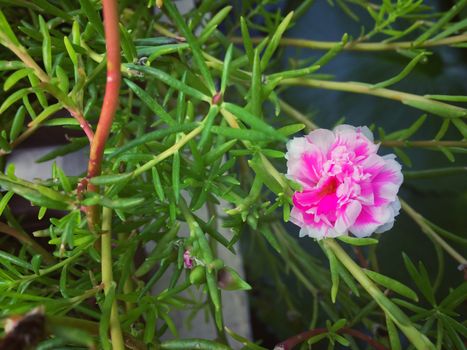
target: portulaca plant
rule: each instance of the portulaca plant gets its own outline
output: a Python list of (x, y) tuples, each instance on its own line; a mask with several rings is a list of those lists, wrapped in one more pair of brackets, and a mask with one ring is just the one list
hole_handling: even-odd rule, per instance
[[(393, 349), (466, 349), (465, 301), (467, 296), (465, 246), (465, 158), (467, 130), (465, 49), (467, 45), (466, 0), (451, 1), (405, 0), (251, 1), (197, 0), (186, 9), (186, 1), (70, 0), (0, 0), (0, 320), (0, 350), (13, 349), (207, 349)], [(242, 292), (251, 315), (242, 320), (248, 335), (226, 326), (234, 315), (223, 306), (233, 292)], [(178, 310), (185, 310), (183, 324), (202, 313), (216, 334), (181, 337), (175, 318)], [(58, 164), (76, 151), (84, 157), (80, 174), (69, 174)], [(14, 160), (28, 164), (50, 162), (50, 175), (19, 172)], [(56, 136), (58, 145), (41, 156), (29, 147), (48, 144)], [(245, 274), (226, 261), (235, 254), (242, 257)]]

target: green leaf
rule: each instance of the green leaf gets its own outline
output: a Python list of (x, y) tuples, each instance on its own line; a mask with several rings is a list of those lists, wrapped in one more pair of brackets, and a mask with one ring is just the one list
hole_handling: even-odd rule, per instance
[(223, 103), (222, 108), (231, 113), (235, 115), (236, 117), (252, 127), (252, 128), (263, 132), (270, 135), (279, 140), (286, 140), (286, 138), (275, 129), (267, 123), (262, 120), (255, 115), (249, 112), (245, 109), (236, 105), (229, 103)]
[(416, 99), (405, 99), (401, 101), (402, 103), (421, 110), (443, 117), (448, 118), (456, 118), (465, 117), (467, 114), (467, 110), (463, 108), (446, 104), (441, 102), (433, 101), (427, 101)]
[(287, 15), (279, 25), (268, 44), (264, 52), (263, 56), (261, 60), (261, 71), (264, 71), (266, 69), (269, 62), (280, 43), (282, 36), (288, 27), (293, 17), (293, 11)]
[(243, 43), (245, 50), (247, 56), (251, 66), (253, 65), (254, 54), (253, 50), (253, 46), (249, 32), (246, 21), (245, 20), (243, 16), (240, 19), (241, 32), (243, 40)]
[(194, 122), (192, 123), (186, 123), (181, 125), (177, 125), (163, 129), (153, 131), (145, 134), (127, 143), (108, 155), (108, 159), (112, 159), (121, 154), (126, 152), (131, 149), (140, 145), (143, 145), (149, 142), (157, 140), (162, 138), (179, 132), (183, 132), (190, 131), (200, 125)]
[(171, 340), (165, 341), (159, 345), (161, 350), (183, 350), (189, 349), (212, 350), (232, 350), (229, 346), (210, 340), (200, 339), (197, 338), (195, 339)]
[(56, 165), (55, 169), (59, 180), (62, 187), (65, 192), (70, 192), (72, 191), (72, 187), (70, 182), (68, 178), (61, 168), (57, 166)]
[(157, 103), (158, 102), (137, 85), (130, 80), (124, 79), (125, 82), (135, 93), (149, 108), (152, 111), (166, 123), (171, 126), (175, 125), (175, 120), (165, 110), (161, 105)]
[(15, 92), (6, 98), (3, 102), (0, 107), (0, 114), (1, 114), (6, 111), (9, 107), (17, 101), (21, 99), (28, 94), (32, 92), (33, 91), (29, 88), (23, 88)]
[(217, 147), (214, 148), (205, 154), (204, 154), (203, 158), (205, 159), (205, 163), (207, 164), (211, 164), (215, 161), (223, 156), (236, 144), (237, 141), (238, 140), (234, 139), (223, 143)]
[(245, 349), (254, 350), (267, 350), (267, 348), (262, 347), (248, 340), (248, 339), (237, 334), (227, 327), (224, 327), (225, 331), (235, 340), (245, 346)]
[(108, 208), (115, 209), (128, 209), (139, 205), (145, 202), (145, 198), (140, 197), (120, 198), (116, 198), (112, 199), (96, 194), (90, 194), (90, 196), (82, 201), (82, 205), (94, 205), (98, 204)]
[(3, 87), (4, 91), (8, 91), (11, 88), (19, 81), (24, 78), (28, 76), (28, 75), (31, 71), (32, 70), (28, 68), (24, 68), (16, 71), (12, 74), (6, 79), (5, 79)]
[(149, 308), (146, 313), (143, 340), (145, 344), (152, 344), (155, 335), (156, 327), (156, 323), (158, 314), (157, 309), (154, 305), (150, 305)]
[(402, 253), (405, 266), (415, 284), (429, 302), (433, 305), (435, 304), (435, 300), (434, 293), (429, 280), (427, 274), (419, 273), (419, 272), (410, 259), (405, 253)]
[(201, 92), (187, 85), (161, 70), (151, 67), (132, 64), (126, 64), (125, 66), (130, 70), (136, 71), (155, 78), (163, 82), (177, 90), (182, 91), (188, 95), (203, 101), (210, 102), (211, 100), (208, 96)]
[(36, 160), (37, 163), (45, 162), (57, 158), (55, 157), (63, 156), (70, 153), (74, 152), (82, 148), (89, 143), (87, 138), (85, 137), (81, 137), (83, 138), (75, 138), (71, 139), (69, 144), (55, 148), (54, 150), (48, 153)]
[[(405, 140), (409, 138), (418, 131), (425, 121), (428, 115), (424, 114), (413, 123), (409, 128), (400, 130), (390, 134), (386, 135), (385, 140)], [(453, 121), (455, 120), (454, 118)]]
[(69, 79), (66, 71), (59, 65), (57, 65), (56, 68), (56, 74), (59, 81), (58, 86), (58, 88), (66, 94), (68, 94), (69, 88)]
[[(3, 32), (12, 43), (16, 46), (20, 47), (21, 45), (13, 31), (10, 26), (6, 18), (1, 10), (0, 11), (0, 32)], [(0, 38), (0, 43), (2, 43), (2, 41)]]
[(259, 227), (258, 230), (266, 239), (273, 248), (280, 254), (281, 254), (281, 247), (275, 236), (267, 226), (263, 226), (263, 225)]
[(72, 43), (70, 41), (67, 36), (64, 36), (64, 44), (67, 52), (73, 65), (76, 67), (78, 66), (78, 58), (76, 52), (73, 47)]
[(332, 285), (331, 290), (331, 299), (334, 304), (335, 304), (339, 286), (339, 267), (337, 259), (334, 254), (331, 250), (327, 250), (326, 252), (328, 256), (330, 267)]
[(272, 191), (277, 194), (283, 193), (284, 189), (280, 182), (272, 175), (270, 171), (267, 170), (262, 158), (256, 154), (252, 159), (248, 161), (249, 166), (253, 169), (257, 176), (259, 176), (262, 182)]
[(336, 332), (342, 328), (347, 324), (347, 320), (345, 319), (339, 319), (331, 326), (329, 330), (332, 332)]
[(212, 132), (229, 138), (261, 142), (262, 141), (273, 141), (277, 140), (277, 138), (269, 134), (254, 130), (233, 128), (227, 127), (216, 126), (212, 126), (211, 129)]
[(218, 114), (220, 108), (216, 105), (212, 105), (210, 109), (209, 110), (204, 122), (204, 125), (200, 140), (198, 144), (198, 150), (201, 152), (206, 144), (209, 138), (209, 136), (212, 130), (211, 130), (214, 123), (215, 118)]
[(459, 119), (453, 119), (452, 122), (454, 125), (459, 131), (464, 139), (467, 139), (467, 125), (463, 120)]
[(455, 6), (453, 6), (447, 11), (443, 15), (439, 20), (422, 34), (415, 40), (413, 44), (415, 47), (418, 46), (428, 39), (445, 25), (462, 10), (467, 3), (467, 0), (460, 0), (456, 2)]
[(93, 4), (90, 0), (79, 0), (83, 14), (87, 17), (89, 21), (92, 25), (92, 27), (101, 38), (105, 38), (104, 32), (104, 28), (102, 23), (103, 23), (99, 15), (99, 13), (95, 8)]
[(374, 281), (378, 284), (397, 293), (418, 302), (418, 297), (414, 291), (400, 282), (396, 280), (386, 276), (370, 270), (364, 269), (365, 273)]
[(410, 74), (410, 73), (420, 61), (425, 60), (428, 53), (424, 51), (423, 51), (413, 58), (401, 72), (392, 78), (389, 79), (374, 85), (373, 84), (373, 88), (385, 88), (394, 84), (400, 81)]
[(105, 185), (116, 184), (124, 182), (127, 182), (130, 178), (131, 180), (132, 174), (130, 173), (124, 173), (122, 174), (118, 174), (102, 175), (91, 178), (90, 181), (93, 184), (98, 186)]
[(22, 130), (24, 126), (24, 122), (26, 110), (25, 110), (24, 106), (20, 106), (16, 113), (11, 126), (9, 138), (10, 138), (10, 142), (13, 142), (15, 140)]
[(28, 270), (33, 270), (31, 264), (15, 256), (0, 250), (0, 263), (4, 265), (5, 265), (5, 262), (11, 263), (15, 265), (19, 266)]
[(385, 313), (387, 329), (389, 337), (390, 346), (391, 350), (401, 350), (401, 346), (398, 332), (396, 327), (390, 317), (386, 314)]
[(28, 127), (35, 127), (39, 125), (51, 116), (62, 109), (63, 107), (62, 103), (58, 103), (54, 104), (47, 107), (33, 120), (28, 124)]
[(218, 271), (218, 286), (222, 289), (230, 291), (241, 290), (250, 290), (251, 286), (241, 278), (239, 274), (236, 271), (229, 267), (224, 267)]
[(165, 201), (165, 196), (162, 184), (160, 179), (159, 174), (156, 167), (151, 168), (153, 183), (155, 191), (159, 198), (161, 202)]
[(18, 70), (24, 68), (26, 68), (25, 67), (24, 63), (20, 61), (4, 60), (0, 60), (0, 71)]
[(0, 200), (0, 217), (3, 213), (3, 212), (8, 204), (8, 203), (14, 194), (14, 192), (10, 191), (9, 191), (2, 196)]
[(259, 51), (256, 49), (254, 52), (253, 64), (252, 73), (250, 93), (251, 98), (250, 98), (248, 110), (255, 116), (262, 116), (262, 80), (261, 82), (262, 76), (261, 71)]
[(356, 246), (363, 246), (377, 244), (379, 240), (372, 238), (361, 238), (346, 236), (340, 236), (336, 238), (348, 244)]
[(206, 269), (206, 282), (208, 291), (213, 307), (214, 307), (215, 321), (218, 330), (223, 330), (223, 324), (221, 307), (221, 303), (220, 292), (218, 287), (217, 276), (216, 270)]
[(30, 201), (36, 205), (59, 210), (66, 210), (72, 208), (71, 199), (64, 195), (49, 188), (36, 184), (29, 183), (25, 181), (15, 180), (10, 179), (4, 175), (0, 174), (0, 187), (19, 195)]
[(46, 23), (43, 17), (39, 15), (39, 19), (40, 31), (42, 35), (43, 38), (42, 43), (42, 50), (43, 62), (47, 73), (50, 77), (52, 74), (52, 47), (50, 34)]
[(72, 16), (66, 12), (55, 6), (50, 3), (50, 1), (44, 0), (34, 0), (34, 5), (38, 6), (47, 13), (52, 15), (55, 16), (60, 17), (66, 20), (71, 20)]
[(296, 123), (298, 124), (291, 124), (277, 129), (278, 132), (287, 137), (291, 135), (295, 134), (302, 130), (306, 127), (305, 125), (301, 123)]
[(230, 65), (232, 57), (233, 48), (233, 44), (230, 44), (227, 50), (224, 58), (222, 75), (221, 82), (221, 88), (220, 92), (223, 96), (228, 85), (229, 79), (230, 69)]
[(347, 43), (348, 41), (348, 35), (346, 32), (342, 37), (340, 42), (338, 43), (334, 46), (314, 63), (314, 66), (318, 66), (322, 67), (332, 60), (335, 57), (341, 52)]
[(174, 195), (175, 203), (177, 204), (179, 200), (180, 194), (180, 154), (178, 151), (173, 154), (172, 173), (172, 186)]
[(464, 95), (459, 96), (451, 95), (424, 95), (423, 97), (427, 98), (441, 101), (460, 102), (467, 102), (467, 96), (462, 96)]
[(221, 11), (216, 11), (216, 12), (212, 18), (206, 24), (203, 29), (199, 37), (199, 42), (204, 42), (209, 38), (211, 33), (217, 28), (220, 23), (222, 23), (227, 16), (230, 12), (232, 8), (232, 6), (227, 6), (220, 10)]
[(127, 62), (132, 63), (137, 59), (137, 53), (135, 45), (127, 29), (120, 23), (119, 22), (119, 26), (121, 37), (121, 45), (123, 52), (124, 55), (127, 61)]
[[(216, 92), (215, 86), (211, 75), (206, 64), (203, 54), (198, 41), (188, 27), (184, 18), (180, 14), (178, 10), (175, 5), (171, 1), (167, 0), (164, 4), (164, 7), (167, 11), (169, 15), (175, 22), (177, 26), (186, 39), (187, 43), (189, 44), (193, 54), (194, 59), (198, 67), (211, 94), (213, 96)], [(230, 9), (226, 12), (230, 11)]]

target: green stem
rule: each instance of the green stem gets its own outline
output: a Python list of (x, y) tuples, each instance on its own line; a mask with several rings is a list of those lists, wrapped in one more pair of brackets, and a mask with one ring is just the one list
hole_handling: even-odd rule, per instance
[(370, 280), (361, 268), (350, 257), (334, 239), (326, 239), (324, 243), (335, 255), (360, 284), (378, 304), (391, 319), (401, 330), (418, 350), (435, 350), (434, 346), (428, 338), (417, 330), (409, 318), (405, 315), (401, 309), (382, 293), (380, 289)]
[[(343, 49), (345, 50), (358, 51), (386, 51), (406, 49), (413, 49), (415, 46), (413, 42), (409, 41), (386, 43), (366, 43), (357, 41), (353, 41), (346, 44)], [(320, 50), (328, 50), (339, 44), (339, 42), (331, 42), (289, 38), (281, 38), (279, 45), (284, 46), (290, 46)], [(438, 46), (453, 45), (467, 42), (467, 33), (462, 34), (438, 40), (432, 40), (426, 41), (417, 46), (418, 48), (422, 48)], [(240, 37), (231, 37), (230, 40), (234, 43), (243, 43), (243, 39)], [(260, 37), (253, 37), (251, 39), (253, 43), (258, 44), (265, 38)]]
[(156, 156), (150, 161), (133, 171), (133, 178), (139, 175), (152, 168), (163, 160), (169, 157), (175, 153), (179, 150), (189, 141), (195, 137), (203, 130), (204, 124), (194, 129), (188, 134), (182, 137), (172, 146)]
[(419, 141), (397, 140), (391, 141), (393, 140), (387, 140), (385, 141), (381, 141), (381, 145), (388, 147), (406, 147), (425, 148), (448, 147), (467, 147), (467, 141), (449, 141), (451, 140), (443, 141), (433, 140)]
[(281, 99), (279, 99), (279, 104), (282, 110), (288, 115), (292, 118), (299, 122), (304, 124), (305, 126), (305, 130), (308, 132), (319, 128), (316, 124), (312, 122), (309, 118), (293, 107)]
[(461, 265), (464, 270), (467, 266), (467, 260), (450, 245), (433, 230), (425, 221), (424, 217), (417, 212), (411, 207), (403, 200), (399, 198), (403, 210), (418, 224), (422, 231), (434, 240), (438, 244), (455, 260)]
[(422, 96), (417, 95), (384, 88), (376, 88), (371, 84), (356, 82), (340, 82), (303, 78), (291, 78), (282, 80), (279, 84), (286, 86), (302, 86), (332, 90), (349, 92), (376, 96), (389, 99), (395, 100), (413, 107), (439, 115), (452, 118), (467, 116), (467, 110), (463, 108), (432, 100)]
[(39, 244), (37, 242), (24, 232), (18, 230), (0, 221), (0, 232), (4, 233), (15, 238), (26, 246), (30, 250), (34, 253), (40, 254), (44, 260), (48, 264), (52, 264), (55, 262), (55, 258)]
[[(113, 281), (112, 256), (111, 235), (112, 209), (103, 207), (101, 243), (101, 259), (102, 281), (104, 285), (104, 292), (106, 296)], [(122, 332), (118, 316), (118, 308), (116, 300), (114, 300), (112, 306), (110, 320), (110, 329), (112, 345), (114, 350), (125, 350), (125, 347)]]

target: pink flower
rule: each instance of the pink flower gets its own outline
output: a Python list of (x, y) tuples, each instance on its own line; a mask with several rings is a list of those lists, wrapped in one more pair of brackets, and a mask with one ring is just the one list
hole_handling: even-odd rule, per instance
[(193, 267), (193, 259), (189, 250), (185, 250), (184, 255), (183, 253), (184, 267), (187, 269), (192, 269)]
[(358, 237), (368, 236), (375, 232), (380, 233), (388, 230), (392, 227), (400, 209), (397, 193), (403, 180), (400, 165), (393, 154), (382, 156), (377, 155), (378, 145), (373, 143), (373, 135), (367, 127), (356, 128), (348, 125), (341, 125), (332, 130), (318, 129), (303, 137), (294, 138), (287, 143), (287, 155), (288, 177), (302, 185), (302, 192), (294, 192), (293, 201), (294, 206), (291, 212), (291, 221), (301, 227), (300, 237), (307, 236), (319, 239), (327, 237), (334, 237), (351, 233)]

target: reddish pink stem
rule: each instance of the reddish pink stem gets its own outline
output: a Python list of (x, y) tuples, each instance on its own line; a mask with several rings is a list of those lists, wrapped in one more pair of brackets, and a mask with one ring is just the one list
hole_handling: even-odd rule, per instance
[[(107, 78), (104, 98), (99, 120), (93, 140), (91, 144), (90, 155), (88, 166), (88, 179), (100, 175), (105, 146), (119, 102), (119, 92), (121, 79), (120, 68), (120, 48), (118, 4), (116, 0), (103, 0), (103, 13), (106, 44), (107, 60)], [(92, 230), (97, 223), (98, 217), (97, 207), (93, 206), (88, 209), (88, 225)], [(88, 191), (97, 192), (99, 188), (89, 182), (88, 187)]]
[[(291, 350), (297, 345), (316, 335), (327, 333), (330, 331), (326, 328), (316, 328), (318, 329), (309, 330), (294, 336), (278, 344), (274, 348), (274, 350)], [(389, 350), (383, 345), (373, 339), (365, 334), (359, 331), (349, 328), (342, 328), (336, 333), (343, 334), (347, 334), (364, 341), (368, 344), (372, 346), (376, 350)]]

